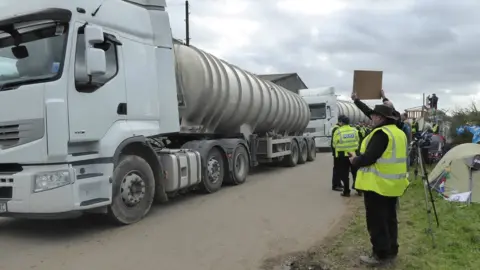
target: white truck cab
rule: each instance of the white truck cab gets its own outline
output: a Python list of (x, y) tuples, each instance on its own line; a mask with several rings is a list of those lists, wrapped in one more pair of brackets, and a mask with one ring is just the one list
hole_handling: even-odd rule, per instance
[[(96, 0), (25, 0), (18, 2), (2, 1), (0, 11), (0, 170), (0, 213), (18, 216), (24, 214), (29, 216), (65, 213), (112, 204), (112, 172), (122, 145), (148, 135), (179, 131), (174, 58), (172, 51), (172, 39), (168, 15), (164, 10), (165, 0), (100, 1)], [(158, 92), (159, 84), (164, 91)]]
[(305, 132), (309, 135), (315, 137), (315, 144), (317, 149), (327, 148), (330, 147), (331, 134), (332, 130), (338, 119), (337, 98), (334, 87), (321, 87), (323, 88), (302, 89), (299, 93), (302, 98), (309, 104), (311, 115), (310, 121)]

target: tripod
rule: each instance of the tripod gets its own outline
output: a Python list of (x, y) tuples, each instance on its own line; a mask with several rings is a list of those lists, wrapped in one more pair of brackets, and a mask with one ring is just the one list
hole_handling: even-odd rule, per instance
[[(428, 173), (425, 165), (425, 161), (422, 152), (422, 145), (427, 143), (423, 135), (419, 138), (415, 138), (412, 142), (409, 150), (407, 156), (412, 157), (415, 165), (414, 172), (414, 179), (417, 179), (419, 171), (418, 167), (420, 166), (421, 172), (422, 173), (421, 177), (423, 181), (425, 197), (424, 199), (427, 213), (428, 223), (428, 228), (426, 229), (426, 233), (431, 236), (432, 242), (433, 247), (436, 247), (434, 234), (432, 226), (433, 222), (432, 213), (439, 228), (439, 221), (433, 196), (431, 187), (428, 181)], [(410, 155), (413, 154), (413, 156)]]

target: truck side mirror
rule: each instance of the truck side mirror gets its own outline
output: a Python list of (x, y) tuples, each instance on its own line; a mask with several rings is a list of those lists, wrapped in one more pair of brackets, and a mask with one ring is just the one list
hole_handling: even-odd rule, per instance
[(84, 30), (85, 44), (85, 62), (87, 73), (87, 75), (104, 75), (106, 72), (106, 54), (104, 50), (97, 48), (95, 48), (95, 44), (104, 43), (104, 34), (102, 28), (97, 26), (86, 25)]

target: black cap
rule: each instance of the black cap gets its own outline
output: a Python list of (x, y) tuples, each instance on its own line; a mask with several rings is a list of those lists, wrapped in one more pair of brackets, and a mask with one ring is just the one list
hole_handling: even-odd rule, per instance
[(350, 123), (350, 119), (346, 116), (344, 115), (340, 115), (338, 118), (338, 122), (345, 123), (343, 124), (348, 124)]

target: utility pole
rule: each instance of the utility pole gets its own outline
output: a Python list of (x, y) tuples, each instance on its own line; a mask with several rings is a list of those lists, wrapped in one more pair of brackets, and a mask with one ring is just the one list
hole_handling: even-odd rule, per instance
[(185, 2), (185, 20), (186, 38), (186, 45), (189, 46), (190, 44), (190, 32), (189, 15), (189, 1), (187, 0)]
[(421, 117), (424, 117), (425, 100), (425, 93), (423, 93), (422, 98), (422, 104)]

